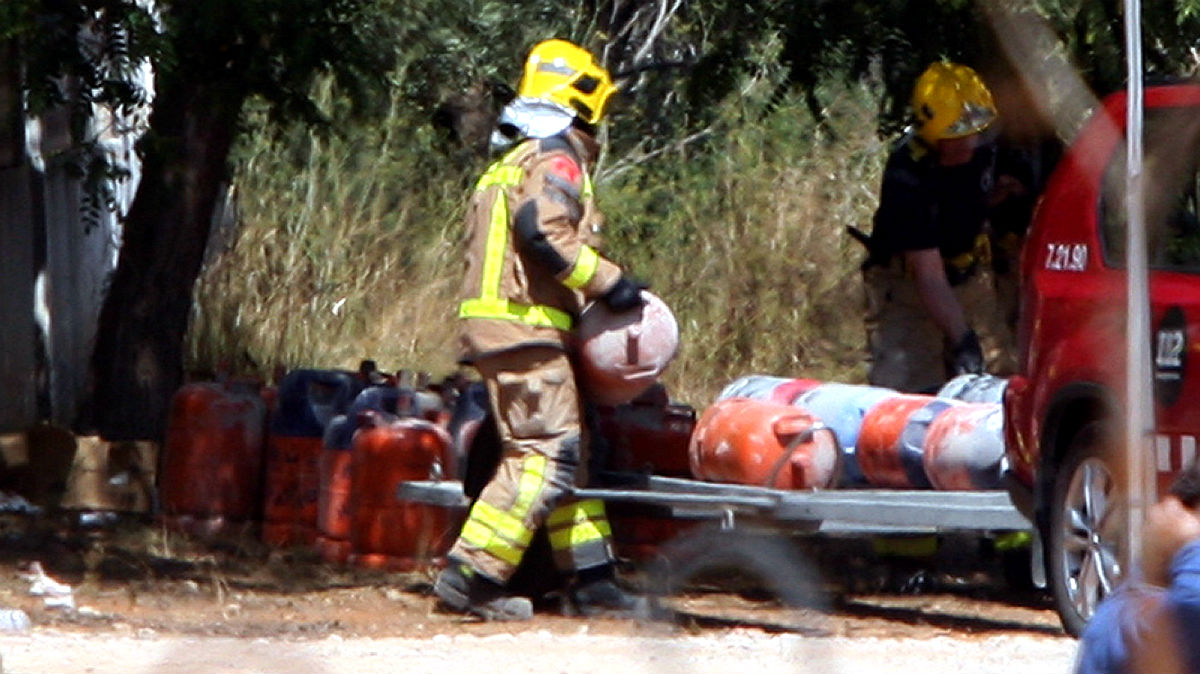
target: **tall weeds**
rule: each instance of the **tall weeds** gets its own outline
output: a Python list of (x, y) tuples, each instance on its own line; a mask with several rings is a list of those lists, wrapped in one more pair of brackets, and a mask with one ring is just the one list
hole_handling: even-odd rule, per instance
[[(730, 380), (750, 372), (860, 382), (864, 373), (861, 287), (857, 268), (863, 252), (845, 233), (845, 225), (868, 225), (886, 147), (875, 135), (875, 96), (858, 85), (824, 93), (829, 104), (824, 125), (816, 123), (798, 98), (756, 102), (752, 95), (725, 102), (717, 123), (700, 140), (604, 174), (597, 191), (608, 220), (606, 252), (644, 280), (673, 308), (681, 327), (681, 349), (664, 380), (674, 399), (703, 407)], [(199, 285), (188, 345), (193, 368), (251, 368), (265, 374), (274, 366), (348, 368), (369, 357), (385, 369), (423, 370), (438, 376), (454, 371), (455, 324), (453, 310), (461, 271), (460, 220), (467, 187), (482, 164), (465, 172), (448, 166), (429, 127), (396, 104), (384, 124), (343, 139), (254, 133), (243, 148), (235, 185), (240, 226), (206, 268)]]

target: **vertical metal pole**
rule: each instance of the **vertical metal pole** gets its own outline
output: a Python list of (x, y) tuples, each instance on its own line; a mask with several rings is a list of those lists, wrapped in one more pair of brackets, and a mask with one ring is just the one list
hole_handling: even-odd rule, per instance
[(1154, 425), (1149, 344), (1151, 335), (1150, 328), (1144, 192), (1142, 51), (1140, 17), (1140, 0), (1125, 0), (1125, 23), (1128, 81), (1126, 126), (1127, 146), (1126, 207), (1128, 216), (1127, 237), (1127, 368), (1126, 387), (1128, 411), (1125, 441), (1126, 492), (1128, 496), (1128, 563), (1135, 566), (1141, 558), (1141, 534), (1146, 508), (1154, 497), (1154, 466), (1146, 463), (1153, 458), (1151, 443)]

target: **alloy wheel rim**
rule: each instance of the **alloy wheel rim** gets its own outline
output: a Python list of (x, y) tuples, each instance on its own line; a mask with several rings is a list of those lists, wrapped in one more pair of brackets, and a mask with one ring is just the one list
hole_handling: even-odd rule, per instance
[(1062, 561), (1067, 593), (1073, 607), (1083, 620), (1090, 619), (1101, 600), (1115, 589), (1122, 575), (1120, 535), (1123, 510), (1115, 492), (1115, 482), (1111, 473), (1102, 461), (1096, 458), (1088, 458), (1079, 464), (1071, 478), (1064, 503), (1064, 515), (1062, 523)]

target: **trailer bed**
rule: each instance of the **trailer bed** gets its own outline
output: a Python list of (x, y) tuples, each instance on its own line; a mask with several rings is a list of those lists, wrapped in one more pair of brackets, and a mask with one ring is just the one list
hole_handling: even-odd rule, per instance
[[(857, 489), (794, 491), (642, 474), (609, 472), (598, 477), (601, 486), (575, 489), (575, 497), (655, 506), (680, 519), (716, 519), (732, 529), (741, 519), (806, 532), (839, 533), (929, 533), (941, 531), (1033, 531), (1033, 524), (1015, 504), (1008, 490), (964, 491)], [(459, 481), (411, 481), (399, 484), (397, 495), (399, 499), (447, 507), (466, 507), (469, 503)]]

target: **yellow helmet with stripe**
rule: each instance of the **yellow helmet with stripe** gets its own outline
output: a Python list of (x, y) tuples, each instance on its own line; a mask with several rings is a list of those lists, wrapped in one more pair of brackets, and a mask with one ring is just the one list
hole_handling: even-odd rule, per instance
[(617, 90), (608, 71), (597, 63), (590, 52), (570, 42), (559, 39), (550, 39), (535, 45), (525, 63), (524, 72), (518, 88), (517, 96), (548, 100), (564, 107), (589, 124), (596, 124), (603, 119), (609, 99)]
[(938, 140), (967, 136), (984, 131), (994, 120), (997, 113), (991, 92), (976, 72), (967, 66), (950, 62), (938, 62), (929, 66), (918, 79), (913, 91), (911, 103), (917, 125), (917, 133), (928, 145), (935, 145)]

